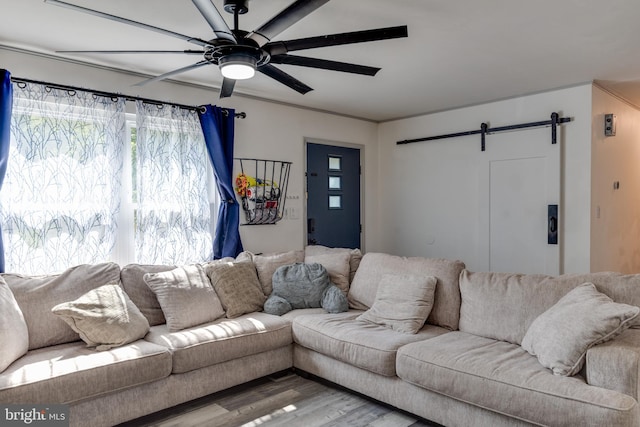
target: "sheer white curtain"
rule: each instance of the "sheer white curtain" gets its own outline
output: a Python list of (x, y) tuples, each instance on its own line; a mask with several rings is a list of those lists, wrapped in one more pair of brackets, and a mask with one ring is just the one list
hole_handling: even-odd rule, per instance
[(88, 92), (59, 90), (41, 84), (14, 84), (14, 97), (11, 127), (11, 144), (7, 172), (0, 198), (0, 212), (5, 248), (6, 271), (33, 274), (56, 272), (77, 264), (103, 262), (109, 259), (115, 243), (123, 161), (123, 152), (126, 142), (125, 99), (100, 97)]
[(199, 120), (196, 112), (169, 105), (155, 105), (138, 101), (136, 105), (137, 151), (136, 180), (134, 193), (137, 198), (137, 207), (135, 219), (136, 262), (148, 264), (181, 264), (212, 259), (211, 206), (207, 184), (212, 182), (213, 177)]

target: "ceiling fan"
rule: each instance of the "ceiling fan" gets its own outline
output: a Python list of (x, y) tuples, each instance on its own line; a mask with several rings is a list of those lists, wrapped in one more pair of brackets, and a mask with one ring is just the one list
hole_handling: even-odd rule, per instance
[(201, 55), (203, 59), (191, 65), (171, 71), (137, 84), (142, 85), (161, 80), (177, 74), (208, 65), (218, 65), (223, 76), (220, 98), (232, 96), (236, 80), (252, 78), (256, 71), (268, 76), (302, 94), (309, 92), (312, 88), (276, 67), (272, 64), (285, 64), (374, 76), (380, 68), (301, 56), (289, 55), (288, 52), (323, 47), (399, 38), (408, 36), (407, 26), (400, 26), (319, 36), (285, 41), (271, 41), (279, 34), (329, 1), (330, 0), (297, 0), (258, 28), (250, 32), (239, 29), (239, 15), (247, 13), (249, 0), (224, 0), (224, 9), (234, 16), (234, 30), (229, 27), (211, 0), (191, 0), (214, 32), (214, 37), (209, 40), (192, 37), (154, 26), (57, 0), (43, 0), (48, 3), (178, 38), (200, 46), (199, 50), (172, 51), (168, 50), (143, 50), (57, 51), (61, 53), (143, 54), (176, 53), (191, 55)]

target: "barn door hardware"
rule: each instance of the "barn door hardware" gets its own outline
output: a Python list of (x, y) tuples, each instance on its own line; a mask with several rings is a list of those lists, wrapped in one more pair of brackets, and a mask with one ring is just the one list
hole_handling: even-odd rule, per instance
[(507, 131), (546, 126), (551, 126), (551, 144), (557, 144), (557, 127), (562, 124), (570, 122), (572, 119), (568, 117), (562, 119), (557, 112), (552, 112), (550, 120), (531, 122), (490, 128), (487, 123), (482, 123), (480, 129), (453, 133), (420, 138), (397, 141), (397, 145), (402, 145), (420, 142), (430, 141), (450, 138), (480, 134), (481, 136), (481, 151), (485, 151), (486, 147), (486, 135)]

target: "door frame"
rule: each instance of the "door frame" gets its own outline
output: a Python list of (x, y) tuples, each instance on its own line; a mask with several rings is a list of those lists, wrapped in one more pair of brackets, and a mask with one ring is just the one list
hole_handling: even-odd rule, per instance
[(360, 154), (360, 222), (362, 229), (360, 235), (360, 249), (364, 254), (366, 245), (365, 233), (366, 229), (364, 209), (365, 203), (365, 183), (366, 169), (364, 159), (366, 158), (365, 153), (365, 145), (340, 141), (329, 140), (307, 137), (303, 137), (303, 162), (304, 168), (302, 176), (304, 181), (303, 186), (304, 191), (303, 214), (303, 248), (307, 246), (308, 231), (307, 226), (307, 204), (308, 200), (307, 177), (307, 171), (308, 167), (307, 162), (308, 143), (321, 145), (332, 146), (347, 148), (358, 149)]

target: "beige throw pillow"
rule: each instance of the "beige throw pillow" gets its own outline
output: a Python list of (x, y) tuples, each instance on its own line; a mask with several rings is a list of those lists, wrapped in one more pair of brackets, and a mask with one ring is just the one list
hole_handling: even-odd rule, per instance
[(0, 372), (4, 371), (11, 364), (27, 352), (29, 343), (28, 330), (23, 314), (13, 294), (2, 277), (0, 277), (0, 344)]
[(148, 321), (117, 283), (110, 283), (90, 291), (73, 301), (59, 304), (52, 308), (52, 313), (62, 318), (81, 338), (90, 347), (95, 347), (99, 352), (135, 341), (144, 337), (150, 328)]
[(222, 264), (209, 264), (206, 268), (206, 272), (210, 280), (213, 287), (219, 296), (228, 318), (234, 318), (246, 313), (261, 311), (267, 298), (263, 293), (255, 268), (252, 262), (230, 262)]
[(155, 293), (164, 314), (169, 331), (173, 332), (210, 322), (224, 316), (224, 310), (218, 297), (211, 285), (203, 267), (199, 265), (189, 265), (179, 267), (170, 271), (155, 273), (146, 273), (143, 278), (151, 290)]
[(330, 277), (330, 281), (338, 287), (346, 297), (349, 290), (349, 277), (350, 267), (349, 262), (351, 255), (347, 252), (338, 252), (336, 253), (327, 253), (315, 255), (305, 255), (305, 264), (310, 264), (317, 263), (322, 265), (326, 270)]
[(385, 274), (380, 281), (374, 302), (371, 308), (360, 315), (357, 319), (385, 326), (399, 332), (415, 334), (422, 328), (433, 306), (437, 279), (432, 276), (394, 275)]
[(536, 357), (542, 365), (552, 370), (555, 375), (571, 376), (579, 372), (583, 366), (586, 353), (589, 348), (612, 339), (629, 327), (640, 312), (640, 307), (617, 303), (598, 291), (592, 283), (585, 283), (571, 290), (554, 305), (535, 319), (522, 340), (522, 348)]

